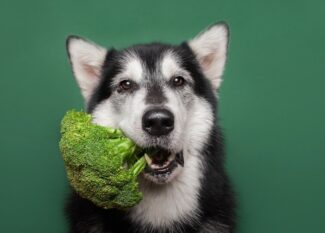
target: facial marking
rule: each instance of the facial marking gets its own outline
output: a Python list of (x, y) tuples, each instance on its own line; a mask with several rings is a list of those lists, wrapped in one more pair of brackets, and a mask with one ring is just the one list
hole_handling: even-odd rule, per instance
[(144, 76), (144, 69), (143, 65), (141, 61), (135, 54), (127, 53), (127, 54), (123, 56), (121, 60), (122, 68), (120, 73), (115, 77), (114, 78), (114, 83), (116, 84), (121, 81), (127, 79), (133, 80), (134, 82), (139, 83), (140, 83)]
[(169, 81), (174, 77), (180, 76), (185, 79), (187, 83), (191, 85), (193, 84), (193, 81), (189, 72), (182, 67), (179, 57), (171, 51), (167, 51), (161, 59), (160, 70), (165, 80)]
[(181, 69), (179, 64), (178, 59), (173, 53), (169, 51), (169, 52), (166, 53), (162, 59), (161, 66), (161, 71), (163, 75), (166, 79), (168, 79), (180, 72)]
[(160, 86), (159, 83), (153, 83), (152, 85), (148, 85), (147, 90), (148, 88), (146, 98), (145, 100), (147, 104), (153, 104), (151, 105), (158, 104), (162, 104), (166, 102), (167, 100), (163, 90), (163, 87)]

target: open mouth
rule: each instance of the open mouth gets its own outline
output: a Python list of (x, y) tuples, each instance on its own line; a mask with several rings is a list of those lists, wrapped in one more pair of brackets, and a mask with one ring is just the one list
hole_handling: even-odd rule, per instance
[(150, 148), (152, 149), (148, 149), (146, 155), (145, 153), (145, 158), (147, 162), (147, 165), (144, 171), (145, 175), (145, 177), (152, 181), (156, 183), (165, 183), (169, 181), (172, 175), (178, 166), (184, 166), (184, 160), (182, 151), (178, 153), (172, 153), (167, 150), (160, 148)]

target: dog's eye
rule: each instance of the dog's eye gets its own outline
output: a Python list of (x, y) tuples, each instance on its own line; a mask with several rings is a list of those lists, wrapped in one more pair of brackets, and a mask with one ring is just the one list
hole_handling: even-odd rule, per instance
[(132, 81), (128, 80), (124, 80), (120, 82), (119, 85), (118, 89), (119, 91), (123, 91), (124, 89), (124, 91), (129, 90), (133, 87), (134, 83)]
[(180, 76), (175, 76), (177, 77), (172, 78), (172, 84), (177, 87), (179, 86), (183, 86), (185, 84), (185, 80), (184, 78)]

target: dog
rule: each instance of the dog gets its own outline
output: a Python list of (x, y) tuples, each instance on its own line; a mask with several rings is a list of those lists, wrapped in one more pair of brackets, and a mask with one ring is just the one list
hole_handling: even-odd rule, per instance
[(139, 177), (139, 186), (144, 199), (137, 205), (127, 210), (110, 209), (106, 210), (99, 208), (73, 191), (66, 205), (66, 211), (69, 221), (71, 233), (204, 233), (233, 233), (235, 228), (235, 204), (233, 191), (224, 167), (223, 139), (217, 116), (217, 91), (220, 86), (226, 61), (229, 36), (229, 29), (227, 23), (216, 23), (186, 42), (176, 45), (160, 43), (138, 44), (122, 50), (106, 49), (92, 42), (77, 36), (69, 36), (66, 43), (69, 58), (73, 73), (84, 99), (87, 112), (91, 114), (95, 124), (119, 128), (141, 148), (156, 148), (152, 157), (146, 156), (147, 166)]

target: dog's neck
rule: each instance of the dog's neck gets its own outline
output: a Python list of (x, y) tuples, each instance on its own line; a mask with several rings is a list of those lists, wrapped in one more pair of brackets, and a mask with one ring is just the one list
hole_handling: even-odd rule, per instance
[(160, 185), (149, 183), (149, 181), (141, 180), (140, 184), (140, 188), (144, 195), (143, 199), (137, 206), (130, 210), (129, 215), (132, 221), (140, 225), (154, 228), (169, 227), (178, 222), (186, 223), (187, 222), (193, 222), (199, 215), (199, 193), (201, 184), (202, 172), (201, 156), (187, 153), (188, 154), (184, 154), (185, 160), (184, 167), (173, 181), (167, 184)]

